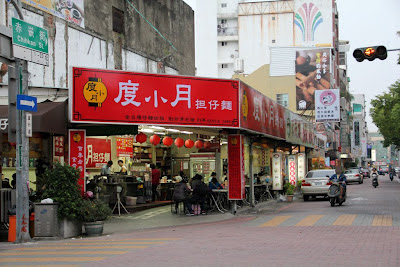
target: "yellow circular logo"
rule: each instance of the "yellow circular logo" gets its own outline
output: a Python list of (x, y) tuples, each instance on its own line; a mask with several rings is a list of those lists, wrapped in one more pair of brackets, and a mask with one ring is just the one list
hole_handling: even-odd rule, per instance
[(89, 78), (89, 80), (85, 85), (83, 89), (83, 91), (84, 97), (89, 104), (89, 106), (100, 107), (101, 107), (103, 102), (106, 100), (107, 96), (107, 90), (106, 86), (102, 82), (101, 78)]
[(79, 133), (75, 133), (73, 136), (73, 140), (76, 142), (80, 142), (81, 140), (81, 135)]

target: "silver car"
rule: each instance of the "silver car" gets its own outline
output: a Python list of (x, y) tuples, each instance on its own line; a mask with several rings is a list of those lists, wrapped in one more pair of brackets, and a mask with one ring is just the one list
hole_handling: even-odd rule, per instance
[(335, 170), (331, 169), (324, 169), (322, 170), (313, 170), (308, 172), (305, 178), (306, 179), (302, 181), (301, 189), (303, 196), (304, 201), (308, 201), (310, 196), (327, 196), (328, 190), (330, 186), (330, 185), (327, 184), (330, 177), (334, 174), (335, 174)]
[(362, 184), (363, 182), (363, 177), (358, 169), (347, 169), (349, 170), (345, 170), (344, 175), (346, 176), (347, 182), (348, 183), (355, 182), (359, 182), (357, 183)]

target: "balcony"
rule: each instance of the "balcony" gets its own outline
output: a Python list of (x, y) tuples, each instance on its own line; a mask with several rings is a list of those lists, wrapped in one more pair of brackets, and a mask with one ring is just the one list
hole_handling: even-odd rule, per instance
[(229, 27), (225, 24), (218, 24), (217, 29), (218, 36), (237, 36), (238, 34), (238, 27)]

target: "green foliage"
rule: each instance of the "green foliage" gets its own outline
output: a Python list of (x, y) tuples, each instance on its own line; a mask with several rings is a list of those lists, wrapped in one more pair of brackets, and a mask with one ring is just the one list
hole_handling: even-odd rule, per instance
[(400, 79), (393, 84), (389, 87), (389, 91), (377, 96), (376, 98), (371, 101), (372, 109), (371, 107), (370, 113), (374, 123), (378, 127), (381, 134), (383, 135), (384, 139), (383, 145), (386, 147), (392, 144), (399, 148), (400, 146), (400, 124), (398, 123), (400, 120)]
[(97, 200), (83, 200), (80, 211), (80, 219), (84, 222), (89, 222), (102, 221), (107, 219), (112, 213), (112, 212), (108, 205), (101, 201)]
[(286, 193), (286, 195), (292, 195), (294, 194), (295, 186), (292, 184), (288, 182), (287, 183), (286, 182), (284, 186)]
[(80, 188), (78, 184), (79, 175), (79, 171), (75, 168), (66, 165), (65, 167), (58, 162), (54, 163), (54, 168), (46, 170), (44, 177), (44, 184), (45, 188), (43, 194), (43, 198), (51, 198), (55, 202), (59, 202), (58, 211), (58, 215), (59, 219), (65, 218), (69, 220), (79, 220), (79, 210), (82, 203), (82, 197), (80, 192)]

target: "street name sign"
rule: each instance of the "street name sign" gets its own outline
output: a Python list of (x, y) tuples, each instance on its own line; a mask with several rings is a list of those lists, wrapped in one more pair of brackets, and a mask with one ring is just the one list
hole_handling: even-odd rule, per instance
[(17, 108), (18, 110), (22, 110), (34, 112), (37, 112), (37, 98), (35, 97), (30, 96), (26, 95), (17, 95)]
[(38, 27), (34, 25), (18, 19), (13, 17), (12, 20), (13, 38), (13, 48), (14, 56), (25, 60), (39, 64), (49, 66), (48, 47), (48, 33), (46, 29)]
[(32, 113), (26, 113), (26, 137), (32, 137)]

